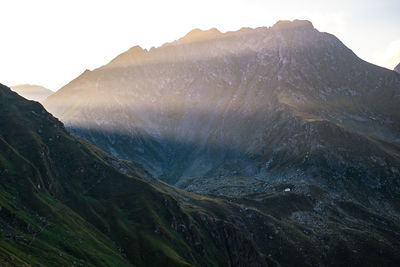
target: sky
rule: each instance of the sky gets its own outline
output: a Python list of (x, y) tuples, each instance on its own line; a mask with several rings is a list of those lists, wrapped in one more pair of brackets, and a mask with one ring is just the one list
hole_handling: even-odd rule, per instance
[(387, 68), (392, 69), (400, 62), (400, 0), (338, 0), (334, 1), (310, 0), (298, 1), (282, 0), (204, 0), (200, 1), (184, 0), (148, 0), (144, 1), (124, 0), (0, 0), (0, 83), (10, 86), (27, 83), (41, 85), (55, 91), (75, 78), (86, 69), (94, 69), (106, 64), (117, 55), (136, 45), (149, 49), (180, 38), (194, 28), (207, 29), (215, 27), (223, 32), (237, 30), (243, 27), (271, 26), (279, 20), (309, 19), (319, 31), (332, 33), (364, 60)]

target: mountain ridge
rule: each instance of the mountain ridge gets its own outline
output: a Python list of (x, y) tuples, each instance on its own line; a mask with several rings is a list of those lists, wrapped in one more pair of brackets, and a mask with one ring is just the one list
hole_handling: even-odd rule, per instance
[[(180, 44), (179, 41), (146, 52), (123, 53), (107, 65), (81, 76), (44, 102), (45, 107), (63, 120), (69, 128), (118, 157), (138, 161), (153, 175), (179, 187), (202, 191), (201, 178), (213, 178), (218, 183), (226, 178), (225, 185), (230, 185), (229, 177), (257, 178), (263, 181), (263, 186), (243, 188), (245, 194), (285, 181), (300, 183), (306, 181), (330, 187), (332, 177), (345, 181), (347, 176), (368, 177), (369, 185), (382, 183), (374, 181), (374, 176), (396, 183), (398, 175), (396, 167), (399, 156), (400, 115), (397, 109), (400, 97), (400, 80), (394, 73), (372, 65), (360, 59), (335, 36), (319, 32), (307, 21), (283, 22), (271, 27), (224, 33), (214, 40)], [(351, 139), (360, 139), (360, 146), (369, 148), (362, 156), (350, 142)], [(330, 167), (326, 179), (313, 179), (328, 170), (317, 166), (322, 159)], [(338, 141), (327, 129), (347, 137)], [(317, 139), (308, 138), (306, 143), (295, 136), (313, 136)], [(360, 166), (356, 171), (350, 162)]]

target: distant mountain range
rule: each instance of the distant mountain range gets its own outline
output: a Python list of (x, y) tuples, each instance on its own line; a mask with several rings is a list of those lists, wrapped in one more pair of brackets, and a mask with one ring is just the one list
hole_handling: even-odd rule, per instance
[(39, 102), (43, 100), (49, 96), (54, 93), (54, 92), (42, 86), (36, 85), (26, 84), (23, 84), (19, 85), (11, 86), (10, 88), (17, 93), (27, 99), (37, 101)]

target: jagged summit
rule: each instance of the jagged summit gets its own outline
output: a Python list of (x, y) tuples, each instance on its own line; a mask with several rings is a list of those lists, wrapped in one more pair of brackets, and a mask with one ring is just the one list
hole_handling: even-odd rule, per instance
[(139, 53), (147, 51), (141, 47), (142, 46), (137, 45), (132, 47), (127, 51), (130, 53)]
[(180, 43), (185, 42), (192, 42), (210, 40), (208, 39), (216, 38), (221, 35), (221, 32), (216, 28), (212, 28), (208, 30), (202, 30), (197, 28), (192, 30), (188, 33), (182, 38), (178, 40)]
[(138, 45), (132, 47), (112, 60), (111, 61), (110, 63), (104, 66), (103, 67), (103, 68), (112, 67), (125, 66), (131, 64), (133, 63), (131, 62), (136, 62), (142, 59), (143, 57), (148, 51), (147, 49), (144, 49)]
[(287, 20), (281, 20), (276, 23), (273, 26), (274, 29), (283, 30), (288, 30), (286, 29), (295, 30), (301, 30), (299, 29), (308, 30), (313, 30), (314, 28), (313, 24), (310, 21), (306, 20), (295, 20), (291, 21)]
[(192, 30), (185, 35), (185, 37), (193, 37), (201, 35), (213, 34), (217, 34), (222, 33), (215, 27), (208, 30), (202, 30), (198, 28)]

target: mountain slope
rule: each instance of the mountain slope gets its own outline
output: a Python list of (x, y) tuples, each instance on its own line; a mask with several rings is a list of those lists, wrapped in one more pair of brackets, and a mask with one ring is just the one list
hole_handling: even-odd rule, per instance
[(351, 199), (376, 210), (395, 216), (399, 215), (400, 151), (400, 77), (395, 73), (363, 61), (335, 37), (327, 33), (318, 32), (309, 21), (282, 21), (269, 28), (245, 29), (235, 32), (221, 33), (216, 30), (205, 31), (195, 30), (179, 40), (148, 51), (136, 46), (117, 57), (108, 64), (93, 71), (87, 71), (44, 101), (44, 106), (62, 120), (69, 129), (118, 157), (139, 162), (154, 176), (179, 187), (196, 192), (238, 196), (263, 192), (269, 188), (287, 183), (301, 187), (305, 184), (317, 185), (339, 199)]
[(40, 102), (49, 96), (54, 93), (54, 92), (42, 86), (27, 84), (20, 84), (22, 85), (17, 85), (10, 87), (13, 91), (17, 92), (20, 95), (27, 99)]
[(375, 211), (349, 200), (337, 200), (328, 192), (314, 185), (297, 186), (292, 184), (282, 184), (276, 187), (269, 187), (267, 191), (242, 197), (226, 197), (220, 198), (195, 195), (178, 189), (152, 178), (139, 166), (131, 162), (121, 161), (103, 152), (87, 142), (66, 132), (60, 122), (44, 110), (40, 104), (23, 99), (4, 86), (0, 86), (0, 261), (2, 265), (38, 265), (131, 266), (313, 266), (317, 265), (344, 266), (396, 266), (400, 259), (400, 228), (398, 220), (379, 214)]
[(182, 203), (177, 201), (169, 194), (140, 179), (137, 175), (147, 175), (137, 164), (119, 161), (88, 143), (66, 132), (62, 124), (50, 114), (45, 111), (39, 103), (25, 100), (4, 86), (0, 85), (0, 236), (0, 263), (6, 265), (37, 265), (42, 264), (46, 266), (81, 264), (87, 266), (224, 266), (267, 266), (267, 263), (251, 242), (238, 229), (228, 222), (211, 217), (208, 213), (200, 210), (187, 210)]

